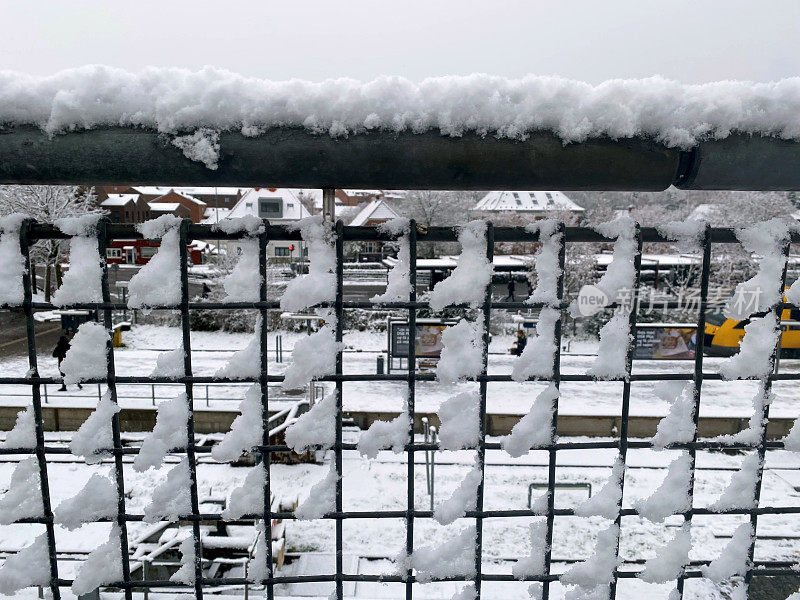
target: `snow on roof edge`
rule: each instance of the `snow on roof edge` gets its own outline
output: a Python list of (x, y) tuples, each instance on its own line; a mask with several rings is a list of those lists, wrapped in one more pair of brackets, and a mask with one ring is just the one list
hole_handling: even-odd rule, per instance
[(370, 130), (425, 132), (433, 130), (453, 137), (468, 132), (522, 140), (533, 132), (550, 131), (567, 143), (605, 135), (613, 138), (648, 137), (672, 147), (689, 148), (706, 138), (723, 138), (735, 131), (800, 140), (800, 76), (767, 83), (732, 81), (687, 85), (660, 77), (610, 80), (597, 85), (557, 77), (527, 76), (516, 80), (482, 74), (429, 78), (417, 83), (401, 77), (384, 76), (366, 83), (344, 77), (315, 83), (301, 80), (275, 81), (253, 78), (209, 67), (197, 71), (150, 67), (135, 73), (102, 65), (89, 65), (43, 77), (0, 70), (0, 123), (36, 125), (49, 133), (103, 126), (138, 126), (172, 134), (200, 130), (236, 130), (247, 136), (257, 135), (270, 127), (299, 126), (316, 133), (337, 137)]

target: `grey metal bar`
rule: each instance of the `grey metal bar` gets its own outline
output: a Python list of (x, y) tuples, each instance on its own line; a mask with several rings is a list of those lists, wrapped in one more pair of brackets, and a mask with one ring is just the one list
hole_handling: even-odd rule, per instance
[[(560, 239), (558, 257), (560, 272), (558, 276), (557, 303), (561, 310), (555, 329), (556, 350), (553, 374), (553, 384), (560, 390), (561, 378), (561, 351), (562, 329), (564, 310), (562, 306), (563, 302), (566, 261), (566, 241), (564, 233), (564, 224), (560, 222), (557, 232)], [(545, 574), (550, 575), (552, 562), (552, 544), (554, 528), (554, 512), (557, 458), (557, 452), (556, 448), (549, 448), (548, 453), (548, 474), (545, 560)], [(554, 438), (557, 432), (558, 422), (558, 408), (559, 398), (554, 399), (552, 419), (550, 425)], [(550, 592), (550, 581), (543, 581), (542, 600), (549, 600)], [(531, 491), (529, 487), (528, 501), (529, 509), (531, 504)]]
[[(337, 221), (335, 225), (336, 281), (335, 313), (336, 317), (335, 338), (339, 348), (336, 354), (335, 370), (338, 376), (343, 373), (342, 356), (343, 323), (344, 313), (342, 304), (343, 298), (343, 221)], [(335, 467), (337, 472), (336, 489), (336, 511), (342, 511), (342, 477), (343, 473), (342, 456), (342, 446), (343, 381), (339, 380), (336, 384), (336, 446), (334, 450)], [(336, 519), (335, 526), (335, 546), (336, 550), (335, 563), (336, 574), (335, 585), (336, 600), (343, 600), (343, 519)]]
[[(482, 558), (483, 552), (483, 518), (480, 514), (483, 510), (485, 483), (485, 448), (483, 444), (486, 440), (487, 422), (486, 408), (487, 398), (487, 382), (483, 379), (479, 384), (480, 405), (479, 410), (480, 444), (478, 445), (476, 461), (481, 470), (481, 478), (477, 489), (476, 518), (475, 569), (475, 587), (478, 599), (481, 595)], [(486, 287), (481, 314), (478, 318), (482, 319), (483, 333), (482, 337), (483, 347), (482, 365), (481, 374), (487, 374), (488, 368), (488, 348), (490, 340), (490, 330), (492, 289), (491, 281)], [(486, 257), (491, 265), (494, 255), (494, 235), (492, 223), (488, 222), (486, 230)]]
[[(642, 249), (643, 245), (640, 228), (637, 222), (635, 235), (637, 244), (637, 251), (634, 259), (635, 275), (634, 287), (632, 291), (633, 295), (633, 302), (629, 315), (629, 333), (632, 337), (628, 344), (626, 358), (626, 377), (623, 382), (623, 390), (621, 412), (619, 448), (619, 456), (622, 462), (622, 476), (620, 480), (620, 498), (618, 504), (618, 514), (614, 522), (619, 528), (616, 540), (616, 554), (619, 554), (620, 539), (622, 534), (621, 523), (623, 514), (622, 503), (623, 499), (628, 445), (628, 423), (631, 389), (631, 375), (636, 336), (637, 312), (641, 270)], [(610, 587), (611, 598), (616, 598), (617, 577), (613, 576)]]
[[(116, 523), (120, 531), (120, 546), (123, 578), (126, 583), (130, 581), (130, 566), (127, 525), (126, 521), (124, 475), (122, 456), (115, 452), (114, 465), (118, 502)], [(106, 344), (106, 350), (107, 392), (112, 403), (118, 404), (116, 385), (115, 359), (112, 340), (113, 332), (113, 315), (111, 309), (107, 308), (103, 310), (103, 322), (108, 336)], [(102, 262), (101, 281), (102, 300), (107, 303), (110, 299), (107, 262), (105, 260), (107, 243), (106, 230), (108, 219), (103, 219), (98, 225), (98, 251)], [(119, 418), (119, 413), (112, 414), (112, 434), (113, 446), (115, 450), (122, 448)], [(131, 600), (131, 588), (125, 588), (125, 600)]]
[[(701, 397), (701, 392), (704, 376), (703, 370), (705, 339), (705, 329), (706, 313), (708, 309), (708, 291), (710, 278), (711, 258), (711, 234), (710, 227), (706, 224), (702, 240), (702, 250), (703, 254), (701, 271), (700, 292), (700, 305), (697, 322), (698, 333), (695, 352), (693, 397), (694, 405), (693, 421), (694, 427), (692, 442), (696, 444), (698, 437), (699, 416)], [(696, 448), (693, 444), (688, 450), (690, 465), (690, 476), (688, 494), (690, 510), (684, 514), (685, 523), (690, 527), (693, 515), (694, 494), (696, 467)], [(685, 587), (684, 568), (677, 579), (676, 586), (679, 600), (683, 600)]]
[(591, 139), (581, 143), (565, 144), (552, 133), (535, 133), (525, 140), (513, 140), (468, 133), (456, 138), (433, 132), (420, 133), (372, 131), (341, 138), (315, 134), (299, 127), (273, 128), (254, 138), (232, 132), (221, 132), (218, 168), (213, 170), (188, 159), (166, 136), (152, 130), (117, 127), (86, 130), (51, 137), (34, 127), (5, 127), (0, 138), (0, 183), (111, 185), (115, 184), (190, 185), (229, 185), (260, 186), (267, 182), (277, 187), (328, 188), (338, 185), (344, 188), (459, 189), (663, 190), (673, 183), (681, 166), (681, 152), (645, 139)]
[[(51, 579), (50, 588), (54, 600), (60, 600), (61, 596), (57, 582), (59, 578), (54, 527), (52, 522), (53, 516), (51, 504), (48, 479), (40, 389), (40, 384), (33, 384), (31, 388), (32, 407), (34, 412), (36, 444), (36, 455), (39, 472), (41, 493), (44, 518), (49, 520), (46, 524), (46, 530), (50, 575)], [(28, 344), (28, 355), (29, 375), (38, 375), (38, 363), (35, 336), (35, 325), (31, 308), (32, 294), (32, 282), (35, 278), (35, 273), (32, 273), (29, 252), (29, 245), (27, 237), (31, 221), (25, 221), (20, 229), (20, 248), (25, 264), (25, 268), (23, 272), (23, 308), (26, 326), (26, 333)]]
[[(268, 312), (266, 308), (260, 308), (259, 315), (261, 321), (260, 352), (260, 385), (262, 414), (262, 443), (265, 447), (270, 445), (269, 408), (269, 390), (267, 378), (268, 370)], [(267, 574), (273, 575), (272, 535), (271, 482), (271, 453), (264, 450), (260, 453), (265, 474), (264, 494), (264, 512), (263, 516)], [(259, 274), (261, 278), (259, 288), (259, 297), (262, 302), (266, 302), (268, 293), (267, 284), (267, 262), (268, 234), (264, 232), (258, 235), (259, 253)], [(270, 579), (266, 585), (266, 600), (274, 600), (274, 582)]]
[[(184, 373), (189, 376), (192, 372), (190, 320), (188, 282), (188, 263), (187, 242), (189, 221), (184, 219), (181, 223), (179, 232), (180, 238), (179, 248), (180, 256), (181, 300), (180, 310), (183, 348), (184, 356)], [(187, 382), (185, 386), (188, 407), (186, 456), (188, 462), (190, 477), (190, 498), (192, 514), (199, 513), (199, 505), (197, 485), (196, 460), (194, 450), (195, 445), (193, 399), (193, 385)], [(202, 546), (200, 524), (199, 520), (192, 520), (192, 531), (195, 554), (195, 563), (194, 567), (195, 577), (194, 586), (196, 600), (203, 600)]]
[[(416, 309), (411, 307), (408, 310), (409, 336), (407, 362), (407, 409), (409, 420), (409, 442), (413, 444), (415, 440), (416, 346)], [(407, 461), (407, 496), (406, 539), (405, 552), (408, 557), (412, 556), (414, 548), (415, 475), (415, 454), (413, 449), (408, 449), (406, 457)], [(408, 301), (415, 304), (417, 296), (416, 268), (417, 254), (417, 230), (416, 223), (412, 218), (409, 222), (408, 240), (409, 246), (409, 268), (410, 292)], [(406, 574), (405, 594), (406, 600), (413, 600), (413, 570), (410, 564)], [(426, 475), (428, 475), (428, 468), (426, 464)], [(390, 356), (387, 365), (392, 361)]]

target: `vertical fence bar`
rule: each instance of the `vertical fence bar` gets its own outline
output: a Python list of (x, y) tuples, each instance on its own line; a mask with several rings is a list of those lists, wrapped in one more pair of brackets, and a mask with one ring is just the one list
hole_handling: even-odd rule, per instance
[[(416, 374), (416, 349), (415, 344), (416, 334), (416, 310), (412, 305), (408, 310), (409, 334), (408, 338), (407, 373), (407, 408), (409, 419), (409, 439), (410, 445), (407, 451), (407, 505), (406, 528), (406, 553), (408, 557), (412, 556), (414, 547), (415, 474), (415, 451), (413, 446), (415, 441), (415, 396)], [(412, 218), (409, 223), (408, 241), (409, 245), (409, 273), (410, 287), (409, 302), (415, 303), (417, 298), (416, 284), (417, 237), (416, 223)], [(412, 578), (413, 570), (410, 565), (406, 573), (407, 579), (405, 585), (406, 600), (413, 600), (413, 583)]]
[[(53, 600), (60, 600), (60, 590), (58, 586), (58, 575), (57, 554), (49, 487), (46, 457), (40, 387), (38, 381), (31, 384), (31, 395), (35, 421), (36, 455), (40, 478), (40, 486), (45, 524), (51, 582), (50, 587)], [(35, 282), (35, 272), (33, 273), (30, 259), (29, 240), (28, 235), (31, 221), (26, 220), (20, 229), (20, 247), (25, 266), (23, 273), (23, 310), (25, 315), (29, 371), (29, 377), (39, 377), (35, 335), (35, 323), (33, 318), (32, 299), (32, 276)]]
[[(565, 228), (564, 223), (560, 221), (557, 231), (560, 240), (558, 258), (560, 271), (557, 282), (557, 305), (560, 312), (555, 328), (556, 350), (552, 383), (560, 390), (561, 376), (561, 358), (562, 324), (564, 310), (560, 307), (563, 302), (566, 260), (566, 251)], [(550, 576), (552, 564), (552, 545), (554, 526), (554, 510), (557, 455), (557, 451), (551, 447), (548, 451), (548, 478), (546, 526), (545, 574)], [(551, 422), (551, 428), (554, 438), (557, 434), (559, 397), (554, 400)], [(549, 600), (550, 592), (550, 580), (546, 579), (543, 583), (542, 592), (542, 600)]]
[[(266, 447), (270, 445), (269, 422), (268, 355), (268, 330), (267, 325), (268, 311), (265, 305), (268, 296), (267, 281), (267, 259), (268, 237), (267, 230), (268, 222), (264, 222), (265, 231), (261, 232), (258, 237), (259, 251), (259, 273), (261, 278), (259, 289), (259, 298), (262, 304), (259, 310), (259, 317), (261, 321), (260, 352), (260, 369), (259, 380), (261, 399), (261, 414), (263, 431), (262, 438), (262, 445)], [(274, 587), (272, 567), (272, 534), (271, 487), (271, 452), (265, 448), (261, 453), (263, 467), (265, 471), (264, 496), (264, 531), (268, 580), (266, 584), (266, 600), (274, 600)]]
[[(119, 418), (119, 412), (112, 415), (112, 434), (116, 482), (118, 501), (116, 520), (120, 533), (120, 544), (123, 578), (126, 583), (131, 581), (127, 526), (125, 504), (125, 493), (123, 463), (123, 447), (121, 441)], [(115, 369), (115, 359), (112, 340), (113, 334), (113, 314), (111, 309), (107, 307), (103, 309), (104, 326), (108, 335), (106, 344), (107, 376), (107, 392), (111, 401), (118, 404)], [(98, 225), (97, 231), (98, 239), (98, 251), (102, 266), (101, 277), (101, 287), (103, 302), (107, 304), (110, 300), (110, 294), (107, 263), (105, 258), (108, 241), (107, 229), (109, 224), (108, 219), (103, 219)], [(127, 585), (124, 591), (126, 600), (132, 600), (132, 589)]]
[[(756, 485), (754, 499), (754, 506), (758, 507), (760, 500), (766, 456), (767, 431), (769, 419), (769, 404), (767, 400), (771, 390), (777, 357), (780, 350), (782, 337), (780, 334), (783, 297), (786, 284), (790, 244), (787, 240), (782, 250), (786, 261), (783, 267), (780, 285), (780, 296), (775, 306), (771, 308), (777, 322), (779, 330), (778, 336), (769, 358), (769, 367), (768, 374), (760, 383), (760, 391), (763, 395), (761, 419), (762, 427), (761, 435), (756, 449), (759, 459), (756, 476)], [(753, 574), (753, 564), (755, 548), (757, 538), (758, 516), (757, 512), (751, 512), (750, 519), (752, 530), (752, 538), (748, 550), (748, 566), (744, 578), (745, 594), (749, 596), (749, 587), (751, 583)]]
[[(335, 583), (337, 600), (343, 600), (343, 520), (341, 514), (343, 509), (342, 494), (342, 441), (343, 383), (340, 377), (336, 380), (336, 416), (335, 465), (337, 474), (336, 487), (336, 506), (337, 516), (335, 522), (336, 529), (335, 534), (336, 553), (335, 560), (336, 572)], [(343, 224), (340, 219), (335, 226), (336, 278), (335, 313), (336, 322), (335, 333), (335, 338), (338, 345), (335, 369), (336, 375), (341, 375), (343, 371), (341, 342), (343, 337)]]
[[(184, 355), (184, 375), (191, 378), (192, 372), (190, 321), (188, 279), (188, 259), (187, 244), (189, 243), (188, 228), (191, 221), (184, 219), (180, 223), (179, 237), (181, 300), (180, 307), (183, 349)], [(190, 494), (191, 510), (193, 515), (199, 514), (199, 504), (197, 486), (197, 478), (195, 452), (193, 401), (193, 384), (188, 379), (185, 384), (185, 392), (187, 399), (188, 410), (187, 431), (187, 459), (190, 475)], [(202, 577), (202, 546), (199, 520), (192, 519), (192, 530), (195, 552), (195, 578), (194, 587), (197, 600), (202, 600), (203, 596)]]
[[(619, 448), (619, 455), (622, 465), (622, 476), (620, 482), (620, 498), (618, 506), (619, 511), (614, 523), (619, 527), (616, 543), (616, 552), (618, 556), (622, 531), (621, 527), (622, 517), (621, 513), (623, 502), (627, 452), (628, 448), (628, 423), (631, 389), (631, 376), (637, 324), (639, 287), (641, 278), (642, 240), (640, 225), (635, 223), (635, 237), (637, 245), (637, 251), (634, 259), (635, 275), (634, 287), (631, 297), (631, 309), (629, 315), (629, 333), (630, 337), (626, 354), (626, 374), (623, 384)], [(610, 595), (612, 599), (616, 598), (616, 590), (618, 577), (615, 569), (610, 586)]]
[[(705, 331), (706, 313), (708, 309), (708, 292), (710, 276), (711, 252), (712, 247), (711, 242), (710, 227), (707, 223), (703, 233), (702, 244), (702, 259), (700, 289), (700, 303), (697, 321), (697, 339), (695, 351), (693, 382), (693, 395), (694, 411), (693, 416), (694, 430), (692, 438), (693, 444), (697, 441), (698, 435), (699, 414), (703, 379), (703, 370), (705, 343)], [(688, 449), (690, 464), (690, 476), (688, 492), (689, 509), (684, 515), (684, 523), (691, 528), (693, 513), (695, 477), (696, 449), (693, 445)], [(683, 599), (685, 583), (685, 567), (680, 573), (676, 583), (679, 600)]]
[[(483, 507), (485, 483), (485, 447), (487, 423), (486, 409), (487, 399), (487, 381), (483, 377), (479, 383), (480, 408), (479, 406), (480, 430), (479, 444), (476, 450), (477, 456), (476, 458), (481, 470), (481, 479), (477, 489), (476, 520), (475, 569), (476, 574), (475, 583), (477, 598), (481, 598), (482, 568), (482, 545)], [(490, 336), (489, 330), (491, 314), (492, 284), (491, 279), (485, 292), (481, 315), (483, 322), (483, 350), (481, 375), (485, 376), (488, 371), (488, 348)], [(493, 224), (488, 222), (486, 232), (486, 256), (491, 266), (493, 261), (494, 249), (494, 237)]]

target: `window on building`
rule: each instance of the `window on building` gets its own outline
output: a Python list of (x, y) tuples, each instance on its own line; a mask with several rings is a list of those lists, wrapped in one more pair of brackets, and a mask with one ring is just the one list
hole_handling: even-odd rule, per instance
[(266, 219), (273, 218), (282, 218), (283, 214), (282, 205), (282, 200), (279, 198), (259, 198), (259, 216)]
[(106, 250), (106, 254), (107, 258), (121, 258), (121, 250), (118, 248), (107, 248)]
[(275, 247), (275, 256), (278, 257), (290, 257), (291, 255), (291, 251), (289, 247)]
[(158, 249), (157, 247), (143, 247), (140, 249), (141, 255), (144, 258), (150, 258), (155, 255)]

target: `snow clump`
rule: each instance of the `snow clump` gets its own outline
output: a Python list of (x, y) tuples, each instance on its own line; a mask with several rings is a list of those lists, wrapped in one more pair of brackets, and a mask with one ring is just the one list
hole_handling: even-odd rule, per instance
[(0, 594), (7, 596), (14, 595), (19, 591), (27, 587), (39, 586), (43, 587), (51, 584), (51, 577), (47, 534), (43, 533), (36, 537), (31, 544), (8, 556), (0, 567)]
[(246, 476), (241, 486), (237, 487), (232, 490), (225, 509), (221, 513), (222, 517), (229, 520), (236, 520), (241, 518), (245, 515), (256, 514), (263, 514), (264, 508), (264, 491), (266, 480), (266, 472), (262, 461), (251, 469)]
[(319, 447), (323, 449), (330, 449), (335, 442), (336, 431), (337, 393), (334, 391), (314, 404), (309, 411), (299, 416), (292, 424), (287, 427), (285, 435), (286, 444), (295, 452), (300, 453), (309, 449)]
[(78, 303), (98, 303), (103, 301), (101, 282), (103, 271), (103, 263), (100, 258), (98, 240), (96, 236), (98, 222), (102, 215), (98, 214), (90, 214), (82, 216), (58, 219), (54, 222), (57, 228), (67, 235), (71, 235), (69, 255), (69, 269), (65, 272), (61, 286), (54, 293), (51, 301), (54, 306), (62, 306)]
[(656, 228), (659, 234), (668, 239), (675, 241), (679, 253), (693, 253), (702, 251), (702, 242), (706, 226), (706, 222), (699, 219), (688, 219), (684, 221), (675, 221), (664, 223), (657, 223)]
[(591, 590), (600, 586), (607, 586), (611, 583), (615, 570), (619, 563), (617, 548), (620, 530), (619, 525), (613, 524), (606, 529), (599, 532), (592, 556), (581, 562), (575, 563), (561, 575), (560, 580), (562, 584), (579, 585), (584, 591)]
[(513, 427), (510, 434), (501, 439), (502, 448), (513, 457), (519, 457), (525, 455), (529, 450), (548, 445), (554, 441), (553, 420), (553, 414), (556, 401), (559, 397), (559, 389), (551, 382), (536, 398), (529, 412), (518, 421)]
[(710, 504), (709, 509), (721, 511), (732, 509), (749, 509), (757, 507), (755, 497), (757, 484), (758, 472), (761, 467), (761, 461), (758, 452), (752, 452), (743, 459), (738, 471), (733, 472), (728, 485), (717, 500)]
[(21, 252), (20, 241), (20, 230), (26, 216), (18, 213), (0, 217), (0, 305), (14, 306), (22, 304), (24, 299), (23, 276), (25, 272), (25, 259)]
[(309, 259), (308, 274), (291, 280), (286, 287), (280, 301), (280, 308), (285, 311), (297, 312), (320, 303), (334, 301), (336, 296), (336, 253), (334, 244), (335, 234), (330, 223), (325, 222), (322, 215), (317, 215), (300, 220), (298, 227), (302, 238), (306, 242)]
[(484, 300), (487, 286), (491, 283), (492, 275), (492, 265), (487, 256), (487, 241), (486, 236), (487, 222), (482, 220), (474, 220), (461, 227), (458, 234), (458, 239), (462, 249), (456, 267), (449, 276), (436, 284), (430, 294), (429, 303), (431, 310), (440, 311), (449, 305), (466, 303), (473, 308), (478, 307)]
[(166, 306), (177, 306), (181, 301), (180, 231), (181, 219), (173, 215), (166, 214), (136, 226), (146, 239), (160, 239), (160, 246), (155, 255), (130, 279), (129, 288), (128, 307), (133, 308), (161, 305)]
[(784, 448), (789, 451), (800, 452), (800, 418), (796, 418), (790, 431), (782, 440), (784, 444)]
[(476, 447), (480, 441), (480, 397), (475, 390), (460, 393), (444, 401), (437, 410), (440, 421), (439, 436), (439, 445), (442, 450), (455, 450)]
[(17, 413), (15, 424), (10, 432), (8, 432), (4, 441), (0, 442), (0, 448), (7, 449), (35, 449), (37, 441), (36, 439), (35, 418), (33, 406), (29, 406)]
[[(256, 79), (209, 66), (195, 71), (172, 67), (148, 67), (135, 72), (102, 65), (89, 65), (39, 76), (5, 70), (0, 78), (0, 122), (36, 125), (48, 134), (107, 125), (142, 127), (165, 133), (179, 133), (204, 128), (213, 131), (237, 131), (250, 137), (274, 127), (302, 127), (309, 132), (337, 137), (374, 130), (417, 133), (432, 131), (457, 138), (468, 132), (505, 138), (525, 139), (534, 131), (550, 132), (566, 143), (601, 137), (617, 139), (641, 136), (686, 151), (701, 140), (725, 138), (735, 132), (792, 139), (800, 137), (800, 83), (795, 77), (764, 83), (731, 80), (688, 85), (658, 76), (640, 79), (616, 79), (594, 84), (559, 77), (528, 75), (515, 79), (483, 74), (426, 78), (418, 83), (403, 77), (385, 76), (366, 82), (346, 78), (328, 79), (321, 82)], [(207, 158), (198, 147), (191, 152), (213, 161), (211, 151)], [(203, 132), (213, 150), (214, 136)]]
[(518, 559), (512, 567), (512, 575), (517, 579), (523, 580), (526, 577), (531, 577), (544, 575), (546, 570), (545, 556), (547, 549), (546, 539), (547, 529), (547, 523), (543, 519), (530, 524), (529, 529), (530, 551), (528, 556)]
[(525, 225), (525, 230), (532, 233), (539, 232), (540, 246), (535, 257), (536, 284), (527, 301), (528, 303), (542, 302), (553, 304), (558, 303), (558, 280), (562, 273), (559, 257), (563, 234), (558, 231), (560, 223), (550, 218)]
[(42, 517), (44, 509), (40, 484), (40, 474), (37, 459), (33, 456), (19, 462), (13, 470), (7, 490), (0, 500), (0, 524), (8, 525), (20, 519)]
[[(635, 258), (638, 251), (638, 243), (636, 237), (636, 222), (628, 216), (624, 216), (600, 224), (593, 228), (606, 238), (614, 239), (612, 259), (599, 281), (593, 286), (603, 294), (606, 300), (605, 306), (624, 300), (623, 293), (632, 293), (634, 288), (636, 275)], [(575, 317), (581, 316), (578, 306), (578, 300), (574, 300), (570, 307), (570, 313)]]
[(174, 379), (180, 378), (185, 376), (185, 353), (182, 344), (178, 348), (161, 353), (157, 356), (156, 365), (150, 377), (162, 377)]
[(122, 581), (123, 574), (121, 555), (120, 531), (117, 524), (112, 524), (108, 540), (90, 552), (86, 559), (79, 567), (72, 584), (72, 592), (77, 596), (88, 594), (102, 585)]
[(181, 566), (174, 574), (170, 576), (170, 581), (183, 583), (189, 585), (194, 583), (195, 579), (195, 562), (196, 558), (194, 540), (193, 536), (190, 532), (179, 545), (179, 550), (181, 554)]
[(664, 449), (670, 444), (691, 442), (694, 438), (696, 427), (694, 423), (695, 406), (694, 395), (694, 383), (690, 382), (683, 384), (679, 382), (661, 382), (654, 387), (654, 394), (661, 399), (671, 404), (668, 414), (658, 422), (656, 435), (651, 439), (654, 449)]
[(718, 583), (738, 575), (744, 575), (749, 567), (749, 548), (753, 541), (754, 533), (752, 525), (748, 522), (739, 526), (734, 532), (730, 541), (725, 547), (717, 558), (701, 569), (704, 577)]
[(159, 403), (157, 407), (156, 423), (152, 431), (145, 438), (138, 453), (134, 458), (133, 467), (136, 472), (143, 472), (151, 468), (159, 468), (167, 454), (172, 450), (181, 450), (186, 447), (188, 432), (189, 407), (186, 393), (182, 393), (171, 400)]
[(589, 375), (597, 379), (613, 379), (627, 376), (627, 357), (629, 346), (632, 342), (632, 337), (628, 313), (618, 308), (612, 317), (600, 330), (600, 340), (597, 357), (588, 371)]
[(600, 490), (583, 502), (574, 510), (574, 514), (582, 517), (599, 516), (612, 520), (616, 519), (619, 513), (622, 496), (622, 484), (625, 471), (625, 466), (621, 458), (617, 458), (612, 468), (611, 475)]
[(181, 150), (186, 158), (204, 164), (209, 170), (216, 170), (218, 166), (220, 148), (219, 141), (219, 132), (206, 128), (201, 128), (189, 135), (179, 136), (172, 140), (172, 144)]
[(765, 379), (770, 373), (772, 368), (772, 355), (778, 341), (780, 330), (778, 326), (776, 314), (769, 314), (762, 318), (753, 318), (744, 328), (745, 333), (740, 345), (740, 350), (720, 366), (719, 372), (723, 379), (729, 380), (751, 378)]
[(325, 477), (313, 485), (310, 490), (307, 498), (295, 509), (295, 515), (297, 519), (303, 520), (320, 519), (326, 514), (336, 510), (336, 486), (341, 476), (337, 473), (335, 466), (335, 461), (331, 459), (329, 470)]
[(188, 458), (184, 458), (168, 472), (165, 480), (153, 490), (151, 501), (144, 509), (143, 521), (147, 523), (153, 523), (160, 520), (177, 521), (180, 516), (191, 514), (190, 486), (191, 476)]
[(211, 454), (213, 459), (220, 462), (236, 461), (242, 454), (262, 443), (263, 433), (263, 426), (261, 396), (261, 389), (258, 384), (254, 384), (245, 392), (245, 397), (241, 402), (238, 408), (240, 413), (234, 420), (229, 431), (220, 442), (212, 447)]
[(751, 401), (753, 406), (753, 413), (750, 417), (748, 427), (734, 434), (730, 434), (718, 436), (713, 440), (727, 445), (740, 444), (745, 444), (753, 446), (759, 443), (763, 435), (764, 429), (767, 425), (767, 421), (764, 417), (765, 409), (772, 401), (776, 397), (773, 393), (767, 392), (763, 382), (760, 382), (758, 390)]
[(647, 498), (638, 501), (635, 505), (639, 515), (655, 523), (662, 523), (666, 517), (687, 511), (691, 508), (689, 496), (689, 490), (691, 474), (691, 458), (687, 452), (682, 452), (680, 456), (670, 463), (666, 477), (654, 492)]
[(98, 402), (95, 409), (84, 422), (73, 436), (69, 445), (72, 455), (84, 457), (87, 464), (96, 464), (102, 460), (102, 454), (109, 454), (113, 449), (112, 419), (114, 415), (120, 411), (120, 407), (111, 400), (108, 390)]
[(642, 571), (639, 575), (640, 579), (648, 583), (665, 583), (675, 580), (681, 574), (682, 570), (689, 562), (689, 554), (692, 544), (690, 528), (685, 523), (668, 543), (656, 550), (656, 556), (647, 560)]
[(438, 504), (434, 509), (433, 518), (442, 525), (447, 525), (465, 516), (466, 512), (476, 510), (477, 506), (477, 497), (478, 489), (483, 479), (481, 465), (477, 463), (467, 474), (450, 496)]
[(516, 358), (513, 363), (511, 376), (514, 381), (523, 382), (533, 377), (547, 379), (553, 376), (555, 361), (555, 355), (558, 348), (555, 333), (556, 324), (560, 318), (560, 311), (552, 308), (542, 308), (536, 326), (536, 336), (529, 339), (521, 355)]
[(748, 253), (760, 256), (757, 273), (754, 277), (737, 285), (732, 297), (725, 306), (724, 313), (726, 317), (739, 320), (747, 318), (754, 313), (766, 311), (782, 300), (781, 288), (783, 271), (788, 259), (784, 252), (784, 247), (789, 238), (789, 231), (786, 220), (775, 218), (736, 231), (737, 238)]
[(426, 583), (436, 579), (451, 577), (458, 577), (471, 578), (475, 577), (475, 557), (476, 529), (474, 525), (468, 525), (462, 529), (454, 536), (449, 539), (416, 548), (410, 557), (402, 553), (397, 561), (402, 574), (410, 568), (416, 569), (416, 580), (421, 583)]
[(83, 487), (76, 495), (61, 502), (54, 512), (54, 521), (70, 530), (77, 529), (85, 523), (96, 521), (100, 519), (114, 517), (117, 513), (118, 495), (116, 485), (109, 477), (94, 473)]
[(219, 378), (242, 379), (249, 379), (256, 378), (260, 375), (261, 369), (261, 359), (260, 350), (261, 346), (262, 324), (261, 314), (256, 317), (253, 337), (250, 340), (245, 348), (235, 351), (227, 363), (216, 371), (215, 377)]
[(457, 324), (446, 328), (443, 332), (441, 337), (443, 346), (436, 368), (436, 376), (439, 381), (453, 383), (462, 379), (474, 379), (478, 377), (483, 369), (484, 351), (484, 328), (481, 321), (470, 321), (462, 318)]
[(407, 301), (412, 290), (410, 278), (411, 257), (410, 250), (409, 220), (404, 218), (395, 218), (378, 225), (378, 231), (398, 236), (397, 242), (398, 248), (397, 261), (392, 267), (387, 276), (387, 287), (383, 294), (373, 296), (370, 300), (373, 303), (381, 303)]
[(379, 450), (389, 448), (395, 453), (401, 453), (408, 442), (411, 420), (407, 408), (391, 421), (376, 421), (371, 424), (368, 430), (361, 434), (358, 443), (358, 450), (361, 455), (371, 459), (377, 458)]
[(310, 336), (306, 336), (297, 340), (293, 348), (291, 362), (284, 374), (282, 389), (287, 390), (302, 389), (314, 379), (333, 374), (336, 368), (336, 355), (345, 347), (342, 343), (336, 341), (335, 317), (331, 316), (321, 328)]
[(61, 369), (64, 374), (63, 380), (66, 385), (78, 383), (91, 379), (102, 378), (107, 375), (107, 343), (110, 339), (108, 331), (99, 323), (89, 321), (80, 325), (70, 344), (69, 348), (61, 364)]
[(263, 280), (260, 270), (260, 248), (258, 239), (246, 238), (239, 240), (239, 257), (232, 271), (222, 279), (222, 284), (226, 294), (225, 301), (232, 302), (258, 302), (260, 298), (260, 287)]

